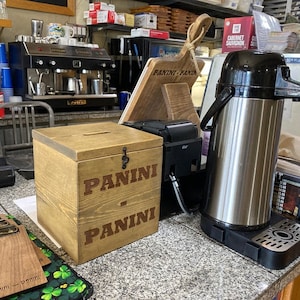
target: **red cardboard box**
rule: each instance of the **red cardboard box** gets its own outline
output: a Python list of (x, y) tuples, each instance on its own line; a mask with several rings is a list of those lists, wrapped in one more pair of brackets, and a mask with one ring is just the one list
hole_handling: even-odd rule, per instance
[(101, 23), (107, 23), (114, 24), (116, 19), (116, 12), (112, 11), (97, 11), (97, 16), (94, 18), (88, 17), (86, 20), (86, 24), (89, 25), (93, 25)]
[(107, 3), (103, 2), (92, 2), (94, 3), (89, 3), (89, 10), (111, 10), (108, 5)]
[(169, 36), (169, 32), (160, 30), (150, 29), (150, 37), (154, 38), (163, 39), (169, 39), (170, 35)]
[(96, 18), (97, 16), (97, 10), (87, 10), (89, 11), (84, 11), (83, 13), (83, 17), (84, 19), (89, 18)]
[(222, 53), (226, 53), (234, 51), (242, 50), (247, 49), (255, 49), (257, 48), (255, 32), (254, 16), (244, 16), (246, 17), (228, 18), (224, 19), (224, 28), (222, 44)]
[(165, 31), (151, 29), (141, 28), (137, 28), (135, 29), (131, 29), (131, 36), (134, 37), (139, 37), (143, 36), (144, 37), (148, 37), (162, 39), (169, 39), (170, 35), (169, 36), (169, 32)]

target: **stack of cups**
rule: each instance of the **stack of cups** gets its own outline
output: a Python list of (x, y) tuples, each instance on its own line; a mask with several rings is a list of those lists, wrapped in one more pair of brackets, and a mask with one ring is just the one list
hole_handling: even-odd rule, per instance
[[(5, 109), (4, 108), (0, 108), (0, 118), (3, 118), (5, 115)], [(3, 94), (4, 93), (0, 92), (0, 105), (4, 103), (4, 99)]]
[(9, 97), (13, 95), (13, 87), (12, 83), (11, 70), (8, 65), (7, 55), (6, 51), (6, 47), (5, 43), (0, 43), (0, 84), (1, 90), (3, 93), (4, 98), (4, 102), (9, 102)]
[[(6, 47), (5, 43), (0, 43), (0, 75), (1, 73), (1, 69), (4, 67), (8, 67), (8, 63), (6, 51)], [(0, 80), (0, 87), (1, 85), (1, 78)]]
[[(2, 67), (8, 67), (8, 63), (6, 53), (6, 47), (4, 43), (0, 43), (0, 75)], [(0, 111), (0, 118), (3, 118), (5, 114), (5, 112), (4, 108), (1, 108)], [(0, 104), (4, 102), (4, 97), (3, 92), (0, 92)], [(0, 77), (0, 88), (1, 86), (1, 76)]]
[(13, 97), (13, 88), (11, 74), (11, 69), (8, 67), (3, 67), (1, 70), (1, 91), (3, 92), (4, 98), (4, 102), (9, 102), (9, 99), (12, 95)]

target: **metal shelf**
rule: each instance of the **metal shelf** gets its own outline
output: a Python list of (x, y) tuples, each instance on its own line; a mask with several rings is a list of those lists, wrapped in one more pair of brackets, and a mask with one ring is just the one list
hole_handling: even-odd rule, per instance
[[(164, 0), (160, 1), (142, 0), (141, 2), (145, 2), (149, 4), (155, 5), (170, 6), (168, 7), (178, 8), (193, 12), (197, 14), (208, 13), (211, 17), (215, 17), (223, 19), (229, 17), (247, 16), (251, 14), (216, 5), (215, 4), (197, 0), (182, 0), (178, 1), (174, 0)], [(104, 30), (112, 30), (129, 33), (133, 27), (131, 27), (115, 24), (108, 24), (104, 24), (88, 25), (90, 33), (94, 32), (98, 32)], [(185, 40), (187, 35), (178, 33), (170, 32), (170, 37), (176, 39), (180, 39)], [(216, 39), (212, 38), (205, 37), (205, 41), (216, 41)]]
[[(91, 33), (96, 32), (107, 30), (118, 31), (122, 32), (129, 33), (132, 31), (130, 30), (136, 27), (130, 27), (122, 25), (114, 24), (110, 24), (104, 23), (102, 24), (88, 25), (89, 30)], [(170, 36), (170, 38), (175, 39), (185, 40), (186, 38), (186, 34), (179, 33), (173, 32), (169, 32)], [(216, 39), (212, 37), (207, 37), (207, 36), (203, 39), (206, 41), (216, 41)]]
[(223, 19), (226, 17), (231, 17), (246, 16), (250, 14), (240, 11), (231, 9), (216, 5), (212, 3), (208, 3), (203, 1), (195, 0), (182, 0), (178, 1), (174, 0), (165, 0), (159, 1), (144, 0), (139, 2), (145, 2), (154, 5), (170, 6), (171, 7), (178, 8), (186, 10), (193, 12), (197, 14), (207, 13), (208, 14), (212, 17), (222, 18)]
[(116, 24), (103, 23), (99, 23), (99, 24), (92, 25), (88, 25), (88, 28), (93, 32), (95, 32), (105, 30), (111, 30), (130, 33), (131, 29), (135, 27), (132, 27)]

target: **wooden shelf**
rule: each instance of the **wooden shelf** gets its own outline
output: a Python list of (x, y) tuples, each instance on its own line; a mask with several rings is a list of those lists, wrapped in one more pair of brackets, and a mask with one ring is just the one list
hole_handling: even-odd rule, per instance
[(0, 19), (0, 27), (5, 28), (11, 28), (12, 26), (12, 21), (8, 19)]

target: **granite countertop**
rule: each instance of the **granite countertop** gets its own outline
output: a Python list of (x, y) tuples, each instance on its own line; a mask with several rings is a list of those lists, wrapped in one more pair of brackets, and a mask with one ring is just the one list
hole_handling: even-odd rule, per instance
[(199, 299), (203, 300), (208, 299), (248, 299), (271, 299), (287, 284), (300, 274), (300, 257), (283, 270), (269, 270), (251, 260), (240, 255), (232, 250), (209, 239), (200, 229), (200, 214), (191, 217), (182, 214), (160, 221), (158, 232), (86, 263), (76, 266), (62, 248), (57, 248), (30, 218), (15, 204), (13, 200), (35, 195), (35, 187), (34, 180), (27, 180), (16, 173), (16, 185), (0, 189), (0, 202), (8, 212), (12, 214), (49, 247), (74, 268), (77, 273), (93, 284), (94, 293), (91, 299), (123, 299), (148, 299)]
[[(82, 111), (77, 111), (55, 112), (54, 115), (55, 126), (63, 125), (67, 125), (75, 123), (82, 123), (102, 121), (107, 121), (111, 120), (114, 121), (118, 121), (122, 113), (122, 111), (116, 108), (114, 109), (104, 109), (100, 110)], [(4, 118), (0, 118), (0, 126), (7, 126), (11, 124), (11, 114), (5, 114)], [(41, 113), (36, 116), (37, 123), (47, 122), (48, 118), (48, 115), (44, 113), (44, 114)]]

